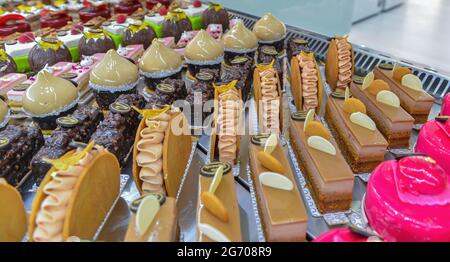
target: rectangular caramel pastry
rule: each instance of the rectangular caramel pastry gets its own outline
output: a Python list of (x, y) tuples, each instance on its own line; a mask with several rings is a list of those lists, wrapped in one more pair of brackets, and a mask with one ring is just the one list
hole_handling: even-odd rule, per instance
[[(281, 146), (278, 143), (268, 158), (279, 162), (275, 166), (275, 171), (281, 163), (284, 172), (279, 171), (275, 175), (273, 170), (268, 163), (272, 161), (261, 161), (257, 154), (263, 153), (264, 147), (260, 145), (267, 139), (268, 135), (257, 135), (252, 137), (252, 141), (249, 146), (251, 177), (255, 188), (259, 212), (262, 222), (266, 241), (271, 242), (303, 242), (306, 238), (307, 221), (308, 219), (303, 200), (298, 189), (295, 185), (295, 178), (290, 168), (288, 160)], [(274, 176), (282, 180), (287, 181), (290, 186), (289, 190), (277, 188), (263, 184), (264, 176)], [(266, 158), (269, 155), (265, 154)]]
[(434, 103), (435, 99), (424, 90), (414, 90), (403, 85), (401, 79), (407, 74), (413, 74), (409, 69), (401, 68), (394, 69), (388, 65), (380, 65), (374, 69), (375, 78), (380, 79), (388, 83), (391, 89), (399, 98), (402, 106), (415, 120), (415, 124), (422, 124), (426, 122), (430, 113), (432, 107)]
[[(328, 213), (344, 211), (348, 210), (351, 206), (354, 177), (353, 173), (339, 149), (337, 145), (323, 125), (317, 119), (313, 124), (306, 123), (304, 118), (294, 113), (292, 116), (289, 135), (292, 147), (302, 171), (305, 176), (308, 186), (311, 191), (316, 204), (321, 213)], [(331, 145), (335, 150), (334, 154), (330, 154), (311, 147), (308, 142), (310, 137), (322, 135)], [(309, 127), (305, 132), (305, 125)]]
[(354, 97), (358, 98), (360, 100), (366, 105), (368, 114), (376, 123), (377, 127), (387, 140), (390, 148), (405, 148), (409, 147), (409, 142), (414, 122), (414, 118), (401, 107), (395, 107), (381, 102), (377, 100), (377, 95), (374, 95), (377, 90), (375, 86), (371, 86), (362, 91), (362, 82), (353, 82), (350, 86), (350, 90)]
[[(227, 163), (216, 162), (203, 166), (199, 176), (199, 182), (197, 206), (196, 220), (197, 228), (197, 242), (211, 242), (215, 241), (224, 242), (241, 242), (242, 240), (240, 222), (240, 212), (237, 198), (234, 178), (231, 169), (231, 165)], [(205, 203), (202, 193), (209, 191), (216, 170), (219, 165), (224, 165), (222, 180), (221, 181), (214, 193), (215, 196), (221, 204), (227, 215), (227, 221), (223, 221), (223, 217), (219, 217), (211, 212), (211, 210), (206, 207), (208, 203)], [(201, 230), (205, 227), (205, 231)]]
[(375, 128), (375, 130), (370, 130), (354, 123), (350, 119), (350, 114), (344, 111), (344, 100), (330, 95), (327, 100), (325, 118), (338, 145), (345, 158), (352, 169), (354, 173), (362, 173), (371, 172), (377, 165), (383, 161), (388, 146), (388, 142), (384, 138), (382, 134)]

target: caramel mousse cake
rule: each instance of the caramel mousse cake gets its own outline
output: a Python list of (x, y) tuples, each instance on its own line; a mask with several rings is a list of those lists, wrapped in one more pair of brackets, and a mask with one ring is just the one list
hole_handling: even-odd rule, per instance
[(73, 112), (77, 107), (79, 95), (76, 86), (66, 79), (54, 76), (44, 69), (37, 74), (36, 79), (27, 90), (22, 100), (23, 108), (24, 112), (34, 120), (42, 130), (54, 130), (56, 127), (56, 118), (67, 115)]
[(237, 81), (233, 81), (228, 84), (215, 86), (215, 104), (213, 132), (212, 132), (211, 137), (210, 160), (213, 161), (218, 158), (219, 161), (228, 163), (232, 165), (237, 164), (239, 155), (240, 139), (240, 129), (242, 105), (242, 99), (240, 91), (235, 88)]
[(355, 70), (354, 59), (354, 50), (351, 44), (348, 42), (347, 37), (339, 37), (331, 40), (328, 51), (327, 56), (326, 65), (325, 69), (327, 82), (331, 86), (332, 90), (340, 89), (345, 90), (349, 85), (352, 81), (352, 78)]
[(177, 242), (179, 238), (178, 215), (175, 198), (171, 197), (167, 197), (160, 193), (149, 193), (151, 194), (146, 194), (133, 201), (130, 206), (130, 209), (132, 213), (124, 241), (127, 242)]
[(253, 28), (254, 33), (258, 39), (260, 47), (264, 45), (269, 45), (275, 47), (278, 53), (282, 53), (285, 49), (284, 45), (284, 41), (286, 36), (286, 28), (285, 24), (271, 13), (267, 13), (260, 18), (255, 24)]
[(345, 160), (337, 145), (333, 140), (330, 133), (321, 122), (316, 120), (313, 108), (308, 113), (300, 112), (292, 114), (290, 129), (290, 140), (292, 145), (301, 169), (307, 180), (307, 184), (311, 191), (314, 199), (321, 213), (329, 213), (349, 210), (351, 205), (354, 180), (353, 172)]
[(400, 100), (401, 105), (415, 120), (415, 124), (422, 124), (426, 122), (433, 106), (435, 99), (424, 90), (422, 82), (418, 77), (413, 74), (411, 70), (403, 67), (395, 67), (390, 64), (381, 64), (374, 69), (375, 78), (385, 81), (389, 86), (393, 93), (397, 95)]
[(184, 115), (179, 109), (168, 106), (162, 108), (148, 109), (142, 110), (135, 108), (143, 117), (136, 133), (133, 152), (133, 164), (132, 169), (133, 177), (140, 193), (142, 194), (148, 192), (157, 193), (161, 193), (170, 197), (175, 198), (179, 189), (190, 156), (192, 145), (191, 137), (188, 128), (188, 122)]
[(182, 59), (181, 55), (172, 49), (166, 46), (161, 42), (155, 38), (152, 43), (150, 47), (145, 51), (142, 57), (139, 62), (139, 66), (140, 74), (144, 76), (146, 85), (149, 89), (154, 91), (157, 85), (159, 84), (164, 80), (169, 78), (172, 79), (182, 79)]
[(345, 94), (340, 91), (336, 91), (328, 96), (325, 115), (325, 118), (340, 149), (351, 168), (354, 173), (364, 173), (371, 172), (377, 165), (383, 161), (387, 148), (389, 144), (378, 129), (375, 123), (367, 114), (366, 106), (359, 100), (355, 98), (350, 98), (349, 89), (347, 88)]
[(242, 242), (240, 222), (240, 213), (239, 206), (236, 194), (236, 186), (233, 175), (231, 171), (231, 165), (227, 163), (217, 162), (213, 162), (202, 167), (200, 171), (198, 193), (196, 220), (197, 232), (197, 242)]
[(25, 207), (21, 196), (17, 189), (11, 185), (9, 185), (5, 179), (1, 178), (0, 179), (0, 242), (20, 242), (24, 237), (26, 233), (27, 225), (27, 217)]
[(252, 31), (245, 27), (244, 23), (242, 21), (238, 21), (228, 32), (223, 35), (222, 39), (224, 46), (225, 50), (225, 54), (224, 58), (226, 63), (229, 64), (234, 58), (238, 56), (247, 55), (253, 58), (258, 45), (258, 40), (256, 36)]
[(361, 77), (356, 77), (350, 86), (350, 90), (354, 97), (362, 101), (367, 106), (367, 113), (375, 122), (378, 128), (388, 142), (390, 148), (405, 148), (409, 147), (409, 142), (411, 135), (414, 122), (414, 118), (403, 109), (400, 104), (400, 100), (396, 94), (392, 92), (388, 84), (384, 81), (380, 79), (374, 80), (374, 75), (371, 71), (364, 79)]
[(223, 45), (216, 40), (211, 36), (204, 30), (200, 30), (197, 34), (187, 46), (184, 54), (188, 70), (191, 76), (195, 76), (202, 69), (215, 69), (219, 70), (224, 56), (224, 49)]
[(139, 75), (137, 66), (125, 58), (121, 56), (114, 50), (109, 50), (100, 62), (96, 64), (90, 73), (90, 78), (89, 85), (93, 90), (98, 106), (103, 110), (107, 110), (110, 104), (111, 104), (122, 94), (131, 94), (136, 93), (136, 89), (139, 81)]
[(261, 217), (266, 241), (271, 242), (302, 242), (306, 240), (306, 231), (308, 218), (304, 203), (295, 182), (295, 178), (291, 169), (287, 158), (281, 146), (278, 142), (277, 135), (256, 135), (252, 137), (249, 147), (251, 176), (256, 193), (258, 205), (259, 213)]
[(254, 87), (254, 96), (257, 108), (258, 122), (261, 132), (266, 133), (280, 133), (282, 129), (282, 101), (280, 79), (278, 74), (272, 63), (268, 65), (257, 65), (254, 71), (253, 81)]
[(54, 166), (48, 172), (37, 191), (32, 205), (28, 228), (30, 240), (36, 242), (57, 242), (66, 241), (69, 237), (74, 236), (84, 239), (92, 239), (120, 193), (120, 170), (119, 163), (116, 157), (101, 146), (95, 146), (94, 140), (90, 144), (68, 153), (58, 160), (48, 160)]
[(312, 52), (308, 53), (302, 51), (298, 55), (293, 57), (291, 61), (291, 89), (295, 104), (298, 111), (308, 111), (312, 109), (316, 110), (316, 113), (319, 113), (321, 107), (323, 87), (319, 67), (313, 53)]

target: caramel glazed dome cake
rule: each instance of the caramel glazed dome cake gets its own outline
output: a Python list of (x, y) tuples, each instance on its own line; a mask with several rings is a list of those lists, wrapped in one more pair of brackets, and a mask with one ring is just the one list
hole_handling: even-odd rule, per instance
[(284, 23), (270, 13), (267, 13), (259, 20), (255, 23), (253, 30), (254, 33), (259, 40), (260, 46), (265, 45), (274, 46), (278, 53), (282, 52), (284, 48), (284, 40), (286, 36), (286, 27)]
[(222, 39), (225, 50), (225, 60), (228, 61), (232, 60), (235, 57), (243, 54), (247, 54), (248, 56), (253, 57), (258, 46), (258, 39), (254, 33), (246, 27), (240, 19), (227, 33), (225, 33)]
[(34, 120), (42, 130), (52, 130), (56, 128), (56, 119), (61, 116), (64, 116), (73, 112), (76, 108), (79, 96), (77, 88), (72, 82), (62, 78), (54, 76), (46, 70), (42, 70), (37, 75), (36, 81), (28, 88), (23, 98), (23, 111)]
[(89, 86), (93, 89), (98, 106), (103, 110), (107, 110), (112, 103), (122, 94), (129, 94), (136, 93), (136, 88), (139, 81), (139, 75), (137, 66), (125, 58), (119, 55), (114, 49), (110, 49), (103, 58), (93, 69), (90, 74), (90, 79)]
[(180, 54), (172, 49), (166, 46), (157, 39), (154, 39), (151, 45), (145, 52), (140, 60), (139, 64), (140, 74), (144, 76), (146, 84), (151, 90), (155, 90), (156, 86), (165, 79), (169, 78), (174, 79), (182, 79), (182, 58)]
[(190, 75), (193, 76), (200, 72), (200, 69), (220, 69), (223, 60), (224, 54), (224, 49), (223, 45), (216, 40), (211, 36), (204, 30), (200, 30), (199, 32), (192, 40), (187, 46), (185, 52), (185, 58), (188, 68)]

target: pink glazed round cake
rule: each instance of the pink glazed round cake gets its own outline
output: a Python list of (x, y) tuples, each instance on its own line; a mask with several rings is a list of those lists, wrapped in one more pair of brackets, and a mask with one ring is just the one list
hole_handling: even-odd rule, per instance
[(450, 242), (450, 195), (449, 176), (432, 158), (420, 156), (411, 156), (399, 160), (387, 161), (379, 165), (373, 172), (369, 181), (365, 198), (365, 213), (370, 225), (385, 241), (394, 242)]
[(446, 95), (443, 102), (441, 115), (444, 116), (450, 116), (450, 93)]
[(347, 228), (340, 228), (338, 229), (334, 229), (327, 232), (321, 235), (312, 242), (367, 242), (367, 237), (354, 233), (353, 231)]
[(439, 165), (450, 175), (450, 120), (443, 122), (437, 120), (433, 120), (428, 122), (422, 127), (416, 144), (415, 151), (418, 153), (424, 154), (436, 160)]

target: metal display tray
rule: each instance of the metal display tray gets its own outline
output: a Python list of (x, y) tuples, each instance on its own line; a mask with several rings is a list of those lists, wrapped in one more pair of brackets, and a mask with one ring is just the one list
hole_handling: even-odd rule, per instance
[[(440, 110), (440, 105), (445, 94), (450, 91), (450, 78), (437, 70), (386, 54), (360, 46), (354, 44), (356, 72), (367, 73), (380, 63), (396, 63), (411, 68), (416, 75), (423, 81), (425, 90), (437, 99), (430, 117), (436, 116)], [(195, 138), (197, 146), (178, 196), (177, 204), (179, 215), (180, 241), (195, 241), (196, 237), (195, 214), (196, 210), (198, 183), (198, 173), (202, 165), (208, 162), (208, 153), (210, 141), (210, 136), (203, 135)], [(257, 242), (264, 239), (261, 235), (261, 226), (249, 180), (247, 167), (249, 159), (248, 149), (249, 135), (243, 135), (241, 139), (241, 147), (239, 159), (240, 165), (235, 178), (236, 182), (236, 193), (238, 197), (240, 209), (242, 235), (244, 241)], [(131, 177), (123, 177), (124, 184), (121, 189), (121, 195), (105, 222), (99, 230), (96, 241), (111, 241), (115, 242), (122, 241), (128, 226), (130, 217), (129, 204), (138, 197), (139, 193)], [(321, 35), (298, 28), (287, 26), (287, 39), (294, 37), (301, 37), (308, 40), (311, 48), (319, 60), (325, 60), (329, 41), (329, 37)], [(345, 215), (351, 223), (359, 223), (362, 199), (366, 190), (367, 176), (356, 176), (354, 183), (352, 211)], [(332, 228), (333, 224), (327, 217), (314, 215), (311, 208), (307, 206), (306, 208), (309, 215), (307, 234), (309, 241)], [(248, 28), (252, 28), (254, 24), (259, 18), (233, 10), (229, 10), (231, 17), (241, 19)], [(26, 207), (29, 211), (35, 189), (30, 186), (23, 194)], [(283, 143), (283, 147), (289, 159), (292, 170), (296, 173), (296, 167), (289, 151), (288, 143)], [(286, 84), (283, 96), (283, 103), (290, 104), (289, 80)], [(126, 175), (131, 176), (131, 158), (123, 168), (121, 173)], [(419, 130), (414, 129), (410, 144), (414, 146)], [(246, 118), (251, 120), (250, 113), (253, 99), (246, 103), (251, 108), (246, 110)], [(290, 117), (288, 105), (284, 118)], [(303, 192), (304, 203), (310, 203), (307, 198)], [(87, 94), (86, 101), (92, 100), (91, 95)], [(302, 189), (302, 182), (298, 180), (297, 185)], [(247, 122), (249, 129), (254, 123)], [(387, 159), (391, 157), (388, 152)], [(322, 74), (324, 69), (321, 65)], [(297, 174), (297, 178), (302, 177)]]

